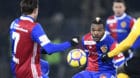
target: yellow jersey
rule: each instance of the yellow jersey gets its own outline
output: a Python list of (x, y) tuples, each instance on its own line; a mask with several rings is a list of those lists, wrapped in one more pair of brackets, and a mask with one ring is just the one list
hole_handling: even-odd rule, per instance
[(131, 31), (127, 37), (127, 38), (122, 41), (115, 49), (109, 52), (108, 53), (108, 57), (113, 57), (119, 54), (120, 53), (125, 51), (131, 47), (139, 36), (140, 36), (140, 18), (138, 18), (133, 27)]

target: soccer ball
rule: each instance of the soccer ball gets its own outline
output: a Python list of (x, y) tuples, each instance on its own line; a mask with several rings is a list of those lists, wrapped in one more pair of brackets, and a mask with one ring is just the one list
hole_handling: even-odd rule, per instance
[(72, 67), (79, 67), (85, 65), (87, 60), (86, 55), (86, 53), (81, 49), (73, 49), (70, 51), (69, 52), (67, 56), (67, 60), (68, 64)]

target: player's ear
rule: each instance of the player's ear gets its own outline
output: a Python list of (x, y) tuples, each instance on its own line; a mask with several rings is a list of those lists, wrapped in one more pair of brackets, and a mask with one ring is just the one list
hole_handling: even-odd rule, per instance
[(35, 8), (33, 11), (33, 13), (36, 13), (34, 14), (38, 13), (38, 8)]

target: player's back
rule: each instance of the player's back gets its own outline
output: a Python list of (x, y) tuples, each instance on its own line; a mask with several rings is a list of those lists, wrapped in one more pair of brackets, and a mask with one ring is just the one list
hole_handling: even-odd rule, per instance
[(16, 73), (16, 77), (19, 78), (24, 78), (24, 76), (29, 77), (33, 78), (32, 77), (32, 73), (36, 73), (34, 75), (38, 74), (39, 76), (42, 74), (37, 72), (40, 71), (39, 58), (39, 45), (32, 40), (32, 35), (31, 37), (32, 31), (32, 30), (36, 24), (36, 23), (32, 22), (34, 21), (30, 19), (32, 18), (26, 17), (22, 17), (22, 16), (18, 19), (17, 19), (11, 24), (10, 31), (12, 46), (12, 60), (15, 64), (15, 68), (14, 72)]

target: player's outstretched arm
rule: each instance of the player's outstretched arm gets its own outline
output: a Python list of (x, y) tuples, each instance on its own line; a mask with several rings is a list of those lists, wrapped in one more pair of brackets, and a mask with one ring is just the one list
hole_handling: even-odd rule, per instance
[(45, 33), (40, 24), (37, 24), (34, 28), (32, 32), (32, 39), (36, 42), (41, 45), (41, 46), (45, 51), (47, 54), (51, 54), (57, 52), (61, 52), (71, 47), (72, 46), (76, 46), (79, 42), (79, 37), (74, 37), (70, 40), (63, 43), (57, 44), (51, 43), (51, 42)]
[(69, 48), (73, 46), (76, 46), (79, 42), (79, 41), (78, 37), (74, 37), (69, 41), (65, 41), (67, 42), (57, 44), (51, 43), (51, 42), (43, 46), (42, 46), (45, 51), (49, 54), (55, 53), (58, 52), (62, 52)]

